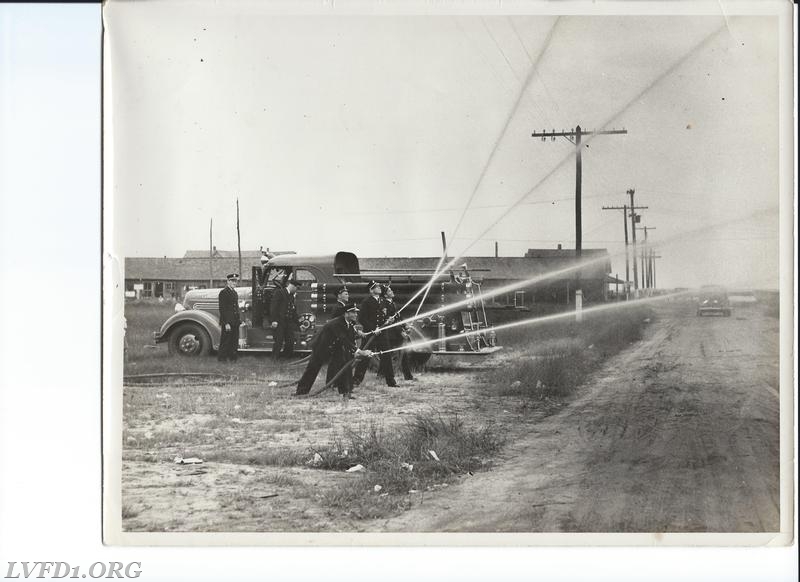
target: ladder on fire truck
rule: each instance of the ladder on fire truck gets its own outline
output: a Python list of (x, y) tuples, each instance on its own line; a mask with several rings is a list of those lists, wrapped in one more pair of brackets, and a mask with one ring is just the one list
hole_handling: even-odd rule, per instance
[[(484, 304), (482, 298), (481, 283), (472, 276), (470, 272), (488, 272), (490, 269), (473, 269), (467, 270), (466, 265), (461, 265), (462, 272), (456, 274), (452, 271), (442, 272), (434, 276), (435, 270), (417, 269), (413, 270), (397, 269), (363, 270), (358, 273), (336, 274), (344, 282), (352, 283), (357, 281), (364, 283), (373, 280), (394, 284), (415, 284), (422, 285), (434, 278), (435, 282), (442, 283), (449, 282), (464, 288), (464, 298), (470, 301), (460, 310), (460, 320), (464, 332), (468, 332), (464, 338), (472, 351), (463, 353), (485, 353), (500, 349), (492, 345), (482, 332), (493, 333), (488, 321)], [(445, 346), (445, 339), (442, 337), (442, 344), (433, 349), (434, 353), (450, 353)], [(431, 294), (436, 294), (431, 286)]]

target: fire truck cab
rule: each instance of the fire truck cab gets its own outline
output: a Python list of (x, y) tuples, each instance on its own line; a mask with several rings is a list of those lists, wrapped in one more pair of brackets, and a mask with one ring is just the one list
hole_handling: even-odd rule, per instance
[[(370, 280), (391, 284), (398, 307), (402, 306), (430, 280), (434, 272), (374, 271), (361, 271), (355, 253), (341, 251), (332, 256), (280, 255), (270, 258), (264, 265), (252, 266), (252, 286), (237, 289), (242, 322), (239, 332), (239, 351), (244, 352), (271, 352), (273, 343), (269, 314), (272, 293), (289, 279), (299, 282), (295, 297), (298, 321), (295, 335), (297, 353), (309, 353), (316, 334), (331, 317), (336, 303), (335, 290), (343, 284), (349, 288), (350, 300), (359, 303), (368, 295), (367, 285)], [(496, 334), (487, 320), (480, 289), (480, 281), (464, 268), (458, 273), (445, 273), (438, 275), (421, 306), (422, 293), (401, 312), (402, 319), (428, 314), (409, 323), (409, 334), (412, 344), (411, 353), (414, 364), (425, 363), (433, 354), (450, 355), (487, 355), (501, 349), (496, 343)], [(200, 356), (218, 350), (221, 331), (219, 324), (218, 296), (221, 289), (189, 290), (183, 301), (184, 310), (177, 312), (167, 319), (154, 336), (155, 342), (166, 342), (171, 353), (186, 356)]]

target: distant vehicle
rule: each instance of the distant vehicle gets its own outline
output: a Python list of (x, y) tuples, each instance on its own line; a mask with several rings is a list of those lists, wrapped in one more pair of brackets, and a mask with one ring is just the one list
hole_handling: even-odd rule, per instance
[[(263, 266), (252, 266), (252, 287), (237, 289), (242, 323), (239, 332), (239, 350), (243, 352), (271, 352), (273, 343), (272, 332), (266, 325), (273, 291), (289, 279), (300, 281), (295, 298), (298, 316), (295, 351), (301, 354), (310, 352), (315, 335), (330, 318), (336, 304), (335, 289), (345, 283), (350, 290), (350, 300), (358, 303), (368, 295), (367, 283), (373, 279), (383, 284), (390, 282), (395, 294), (395, 302), (401, 307), (429, 280), (434, 272), (374, 271), (361, 271), (355, 253), (339, 252), (332, 256), (280, 255), (273, 257)], [(438, 313), (416, 320), (409, 325), (411, 342), (430, 342), (411, 350), (413, 364), (423, 364), (434, 354), (449, 355), (487, 355), (501, 349), (496, 343), (496, 334), (487, 319), (479, 281), (463, 267), (456, 273), (451, 272), (439, 274), (421, 308), (419, 297), (401, 313), (404, 318), (423, 313), (442, 308)], [(182, 310), (170, 316), (154, 334), (155, 343), (167, 343), (171, 353), (184, 356), (204, 356), (218, 349), (221, 332), (218, 320), (218, 296), (221, 289), (199, 289), (186, 292)], [(451, 309), (446, 306), (457, 302), (465, 303)]]
[(698, 298), (698, 302), (696, 316), (701, 316), (711, 314), (723, 315), (727, 317), (731, 315), (731, 308), (727, 292), (725, 288), (718, 286), (705, 286), (701, 288)]

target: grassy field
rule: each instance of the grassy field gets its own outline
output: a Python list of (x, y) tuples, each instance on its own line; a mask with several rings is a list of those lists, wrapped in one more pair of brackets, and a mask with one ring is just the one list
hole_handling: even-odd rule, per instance
[(274, 371), (274, 366), (265, 355), (243, 355), (237, 363), (218, 362), (215, 357), (187, 358), (170, 355), (166, 343), (154, 344), (153, 332), (159, 330), (161, 326), (174, 312), (174, 303), (168, 302), (162, 303), (146, 300), (134, 302), (127, 302), (125, 306), (125, 315), (127, 323), (124, 371), (125, 376), (161, 373), (186, 373), (199, 372), (212, 374), (216, 373), (225, 375), (233, 379), (246, 380), (262, 377), (266, 369), (277, 372), (277, 377), (284, 377), (280, 369)]
[[(603, 361), (638, 339), (651, 313), (639, 307), (585, 318), (584, 322), (561, 321), (510, 330), (499, 338), (505, 348), (490, 358), (433, 358), (416, 382), (400, 382), (400, 388), (388, 388), (371, 372), (355, 393), (356, 399), (346, 403), (331, 390), (309, 400), (290, 397), (303, 366), (276, 365), (268, 358), (247, 355), (234, 364), (220, 364), (213, 358), (189, 359), (170, 356), (164, 344), (152, 349), (152, 333), (172, 312), (171, 305), (131, 303), (127, 306), (128, 336), (126, 375), (159, 372), (208, 372), (226, 375), (210, 382), (125, 387), (123, 419), (123, 528), (133, 531), (357, 531), (375, 527), (374, 521), (420, 503), (438, 489), (453, 485), (501, 460), (505, 444), (524, 432), (526, 425), (559, 409)], [(175, 457), (204, 459), (201, 465), (175, 465)]]

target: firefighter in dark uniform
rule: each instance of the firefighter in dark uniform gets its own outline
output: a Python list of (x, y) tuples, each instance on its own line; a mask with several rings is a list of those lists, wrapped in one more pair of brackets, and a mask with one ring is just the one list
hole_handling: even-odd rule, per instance
[[(334, 323), (331, 327), (331, 357), (326, 376), (326, 383), (331, 382), (335, 376), (339, 375), (334, 384), (344, 399), (351, 399), (353, 388), (353, 376), (351, 367), (355, 358), (361, 353), (356, 344), (357, 333), (355, 326), (358, 316), (358, 308), (353, 303), (348, 303), (343, 317), (334, 319)], [(363, 359), (368, 362), (368, 357)]]
[[(407, 325), (403, 324), (386, 330), (388, 347), (391, 348), (397, 348), (403, 345), (408, 337), (409, 329)], [(394, 301), (394, 293), (391, 287), (387, 284), (383, 291), (383, 301), (386, 311), (386, 325), (392, 324), (399, 318), (397, 309), (397, 306)], [(411, 371), (409, 361), (409, 354), (407, 350), (400, 350), (400, 365), (405, 380), (411, 381), (415, 379)]]
[(349, 301), (349, 291), (346, 286), (342, 286), (337, 289), (336, 293), (337, 297), (337, 302), (333, 308), (331, 318), (339, 317), (345, 313), (345, 308)]
[(342, 315), (327, 322), (321, 331), (314, 346), (310, 360), (303, 375), (298, 383), (296, 394), (303, 395), (308, 394), (325, 360), (329, 362), (326, 377), (326, 384), (333, 382), (342, 396), (346, 399), (352, 398), (352, 391), (353, 385), (350, 367), (355, 357), (370, 354), (356, 349), (356, 342), (357, 334), (355, 328), (358, 313), (358, 309), (354, 304), (350, 303), (345, 306), (345, 311)]
[(253, 303), (253, 326), (263, 328), (265, 321), (269, 327), (269, 314), (267, 310), (266, 300), (267, 296), (267, 287), (266, 287), (269, 270), (268, 266), (269, 258), (265, 253), (260, 259), (261, 265), (261, 270), (255, 286), (255, 295)]
[[(386, 318), (386, 307), (383, 303), (381, 296), (381, 284), (375, 281), (371, 281), (368, 286), (370, 296), (364, 299), (360, 306), (359, 320), (366, 335), (362, 341), (361, 348), (382, 352), (389, 347), (386, 333), (381, 332), (379, 328), (385, 324)], [(394, 376), (391, 354), (381, 353), (380, 357), (379, 372), (384, 376), (387, 386), (392, 387), (397, 386)], [(369, 362), (367, 359), (358, 361), (355, 368), (353, 382), (356, 387), (363, 381)]]
[(273, 333), (273, 344), (272, 353), (274, 360), (278, 361), (280, 357), (290, 357), (294, 351), (294, 331), (298, 324), (295, 303), (295, 294), (298, 283), (293, 280), (287, 280), (285, 286), (276, 288), (273, 292), (270, 309), (271, 326)]
[(219, 319), (221, 330), (221, 335), (218, 353), (218, 360), (223, 361), (227, 360), (236, 361), (238, 354), (238, 332), (240, 321), (238, 295), (235, 289), (239, 278), (239, 274), (227, 274), (227, 286), (221, 290), (218, 297)]

